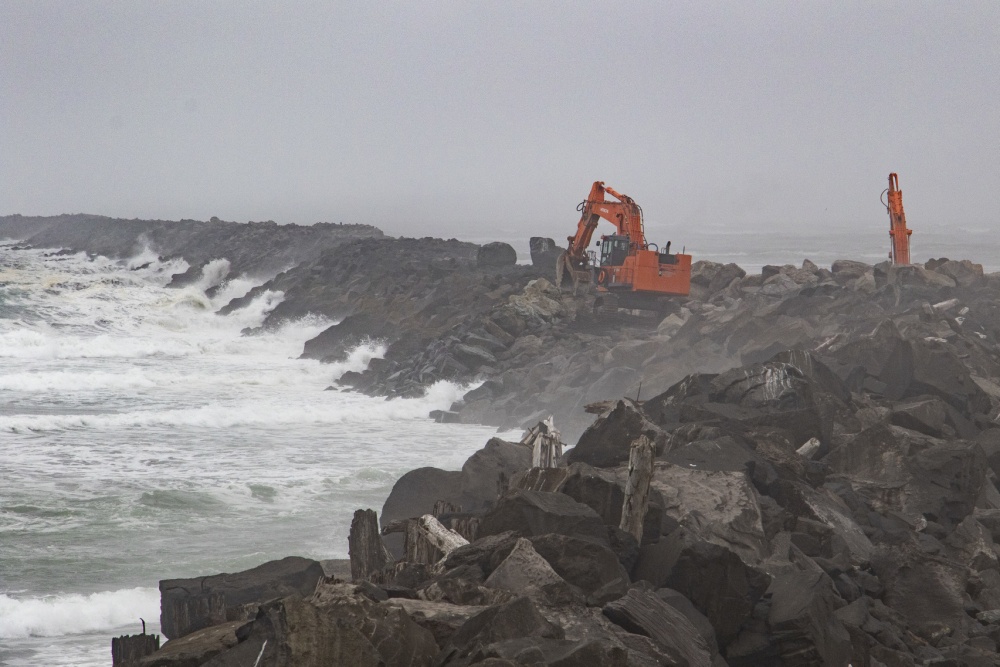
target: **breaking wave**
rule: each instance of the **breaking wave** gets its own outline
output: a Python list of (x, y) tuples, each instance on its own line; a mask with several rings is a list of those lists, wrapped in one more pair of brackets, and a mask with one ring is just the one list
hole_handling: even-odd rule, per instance
[(0, 639), (13, 639), (29, 637), (54, 637), (114, 629), (127, 625), (139, 625), (139, 618), (147, 619), (147, 632), (157, 631), (159, 614), (159, 591), (154, 588), (134, 588), (86, 595), (80, 594), (59, 595), (19, 599), (0, 593)]

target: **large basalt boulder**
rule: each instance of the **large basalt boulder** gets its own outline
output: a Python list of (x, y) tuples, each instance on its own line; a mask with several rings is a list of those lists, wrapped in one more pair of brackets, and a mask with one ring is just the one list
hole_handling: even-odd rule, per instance
[(887, 605), (905, 618), (909, 629), (927, 640), (942, 631), (959, 639), (967, 634), (972, 620), (965, 612), (964, 601), (969, 579), (969, 572), (967, 568), (953, 561), (921, 552), (911, 546), (896, 546), (878, 550), (872, 561), (872, 568), (884, 587), (882, 599)]
[[(557, 287), (544, 278), (538, 278), (528, 283), (520, 294), (511, 295), (508, 300), (508, 305), (512, 308), (512, 313), (524, 321), (539, 324), (551, 323), (567, 313), (560, 299), (561, 294)], [(497, 324), (513, 335), (518, 335), (513, 331), (498, 320)]]
[(564, 249), (557, 245), (553, 239), (544, 237), (531, 237), (529, 240), (529, 247), (532, 264), (547, 275), (553, 275), (556, 269), (556, 262)]
[(682, 593), (666, 587), (655, 590), (656, 596), (682, 614), (701, 636), (713, 655), (718, 654), (718, 645), (715, 630), (705, 615), (698, 611), (691, 602)]
[(451, 639), (451, 653), (453, 662), (444, 664), (463, 664), (457, 660), (469, 654), (478, 645), (488, 645), (508, 640), (527, 638), (535, 640), (553, 639), (560, 640), (564, 638), (565, 634), (562, 628), (549, 622), (539, 611), (534, 602), (529, 597), (520, 597), (508, 603), (488, 608), (473, 616), (461, 626)]
[(324, 574), (322, 566), (318, 561), (297, 557), (288, 557), (277, 561), (272, 561), (239, 573), (226, 573), (190, 579), (160, 580), (159, 585), (161, 596), (161, 631), (168, 639), (176, 639), (197, 630), (226, 621), (246, 620), (253, 617), (257, 606), (264, 601), (293, 594), (311, 595)]
[(768, 590), (771, 600), (767, 622), (772, 639), (776, 644), (783, 664), (848, 665), (852, 652), (851, 636), (833, 612), (846, 604), (835, 592), (828, 577), (822, 572), (803, 572), (788, 574), (776, 577)]
[(734, 280), (739, 280), (746, 276), (746, 271), (734, 263), (729, 263), (718, 268), (707, 286), (710, 293), (713, 294), (728, 287)]
[[(909, 341), (904, 338), (892, 320), (885, 320), (877, 326), (872, 333), (829, 350), (829, 354), (839, 362), (845, 375), (851, 374), (856, 367), (864, 369), (862, 379), (866, 376), (874, 381), (864, 385), (866, 389), (874, 391), (891, 400), (900, 400), (908, 392), (914, 372), (913, 350)], [(859, 382), (857, 390), (862, 389)]]
[(662, 453), (667, 439), (666, 434), (657, 426), (646, 418), (633, 401), (624, 398), (617, 402), (611, 411), (600, 416), (591, 427), (586, 430), (575, 447), (567, 452), (567, 464), (581, 462), (597, 467), (612, 467), (628, 462), (632, 442), (643, 434), (652, 441), (656, 450)]
[(474, 453), (464, 464), (459, 479), (460, 503), (464, 511), (477, 511), (491, 507), (496, 501), (498, 497), (508, 490), (511, 478), (516, 474), (531, 467), (532, 449), (524, 445), (495, 438), (491, 438), (482, 449)]
[[(397, 480), (383, 506), (380, 516), (380, 521), (383, 528), (391, 522), (432, 513), (435, 505), (438, 501), (443, 500), (455, 505), (460, 505), (461, 471), (446, 471), (431, 467), (425, 467), (409, 471)], [(403, 557), (403, 537), (398, 534), (385, 535), (384, 542), (394, 557), (398, 559)]]
[(546, 561), (559, 576), (582, 591), (590, 605), (599, 605), (623, 595), (628, 588), (630, 581), (628, 573), (619, 561), (617, 555), (606, 546), (581, 538), (555, 534), (534, 536), (530, 539), (535, 551)]
[(524, 595), (547, 605), (569, 604), (583, 601), (583, 596), (554, 570), (547, 560), (538, 553), (528, 539), (520, 538), (504, 559), (493, 570), (483, 584), (488, 588), (499, 589), (515, 595)]
[(947, 414), (946, 404), (940, 399), (935, 397), (926, 397), (900, 402), (894, 405), (890, 417), (890, 422), (895, 425), (936, 437), (941, 437), (945, 433)]
[[(622, 467), (612, 469), (598, 468), (582, 463), (574, 463), (566, 467), (544, 469), (534, 468), (519, 474), (512, 482), (512, 488), (562, 493), (592, 508), (601, 518), (606, 525), (616, 527), (620, 525), (628, 468)], [(651, 493), (643, 525), (643, 543), (655, 542), (660, 535), (663, 516), (661, 496), (654, 489)]]
[(974, 381), (969, 370), (954, 352), (937, 345), (921, 341), (913, 345), (913, 374), (907, 395), (916, 396), (927, 394), (937, 396), (964, 414), (985, 413), (991, 409), (991, 402), (988, 396)]
[(712, 650), (698, 631), (683, 614), (651, 592), (633, 588), (622, 597), (610, 602), (604, 606), (603, 613), (613, 622), (632, 633), (650, 637), (663, 652), (676, 664), (692, 667), (712, 667)]
[(867, 496), (879, 511), (896, 511), (912, 517), (924, 517), (951, 528), (972, 512), (987, 483), (986, 473), (988, 466), (984, 453), (978, 445), (961, 441), (943, 442), (902, 428), (877, 425), (862, 432), (836, 449), (824, 459), (831, 471), (844, 475), (852, 481), (859, 492)]
[(945, 274), (927, 270), (923, 266), (913, 264), (909, 265), (890, 265), (876, 267), (876, 277), (880, 272), (880, 267), (884, 272), (885, 278), (888, 284), (903, 287), (927, 288), (937, 290), (952, 288), (957, 285), (957, 281)]
[(214, 657), (228, 650), (237, 644), (236, 630), (246, 622), (241, 620), (208, 627), (193, 632), (182, 637), (168, 641), (157, 651), (141, 659), (138, 663), (139, 667), (197, 667), (207, 662)]
[(949, 277), (955, 281), (960, 287), (970, 287), (980, 284), (984, 279), (984, 273), (982, 264), (976, 264), (968, 260), (954, 261), (956, 260), (944, 260), (931, 267), (929, 262), (926, 268)]
[(346, 665), (416, 667), (433, 665), (439, 650), (432, 633), (416, 623), (399, 607), (377, 604), (360, 594), (355, 586), (340, 584), (324, 584), (309, 598), (294, 596), (272, 601), (261, 607), (251, 626), (239, 630), (246, 638), (234, 647), (207, 663), (211, 667), (241, 667), (248, 664), (263, 667), (319, 667), (329, 665)]
[(770, 497), (777, 501), (791, 516), (817, 522), (827, 527), (844, 545), (850, 562), (857, 566), (867, 566), (874, 549), (872, 542), (852, 516), (852, 512), (842, 499), (826, 488), (814, 489), (802, 482), (782, 480), (770, 489)]
[(517, 255), (515, 249), (507, 243), (501, 242), (492, 242), (481, 246), (477, 252), (476, 258), (478, 266), (484, 268), (499, 268), (516, 265), (517, 260)]
[(453, 604), (446, 602), (436, 602), (403, 598), (390, 598), (383, 604), (399, 607), (420, 626), (430, 631), (439, 646), (445, 646), (450, 642), (452, 637), (462, 625), (472, 617), (486, 608), (481, 606)]
[(689, 599), (699, 611), (707, 617), (716, 631), (720, 644), (724, 646), (734, 639), (771, 583), (771, 577), (765, 572), (748, 564), (731, 548), (702, 540), (684, 528), (679, 528), (658, 543), (643, 548), (633, 573), (633, 580), (647, 580), (656, 587), (667, 586), (679, 592)]
[(835, 260), (831, 266), (831, 271), (838, 280), (856, 278), (860, 277), (873, 270), (873, 266), (854, 260)]
[(495, 507), (485, 515), (480, 525), (479, 536), (483, 537), (510, 531), (524, 537), (528, 537), (553, 533), (581, 537), (608, 544), (607, 530), (601, 518), (593, 509), (561, 493), (518, 490), (500, 500)]
[(762, 521), (762, 514), (758, 494), (744, 472), (705, 471), (657, 461), (650, 486), (661, 495), (664, 514), (706, 541), (719, 544), (735, 551), (749, 563), (759, 562), (766, 552), (766, 541)]

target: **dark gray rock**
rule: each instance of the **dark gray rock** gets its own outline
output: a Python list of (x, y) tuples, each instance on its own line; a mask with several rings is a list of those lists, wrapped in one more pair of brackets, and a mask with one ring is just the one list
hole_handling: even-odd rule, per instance
[[(668, 586), (684, 595), (709, 619), (715, 629), (721, 645), (725, 645), (735, 638), (743, 623), (752, 613), (755, 605), (770, 585), (771, 577), (764, 572), (745, 563), (735, 551), (724, 546), (699, 540), (684, 529), (678, 529), (657, 544), (642, 548), (632, 579), (648, 581), (656, 587)], [(726, 582), (726, 586), (719, 586), (717, 582)]]
[(511, 478), (516, 474), (531, 467), (531, 449), (519, 443), (508, 442), (497, 438), (491, 438), (482, 449), (474, 453), (464, 464), (459, 478), (460, 504), (465, 511), (477, 511), (492, 507), (498, 497), (508, 490)]
[(850, 635), (833, 613), (845, 604), (835, 592), (828, 577), (824, 573), (803, 572), (783, 575), (776, 577), (768, 590), (771, 602), (767, 623), (783, 664), (847, 665), (851, 657), (852, 647)]
[(554, 275), (557, 261), (564, 249), (556, 244), (554, 240), (550, 238), (538, 237), (531, 237), (529, 240), (529, 247), (532, 264), (546, 275)]
[(630, 582), (628, 573), (619, 561), (615, 553), (602, 544), (581, 538), (555, 534), (534, 536), (530, 540), (536, 552), (545, 559), (556, 573), (569, 583), (580, 589), (587, 598), (587, 603), (591, 605), (601, 605), (624, 594), (628, 588)]
[[(424, 467), (407, 472), (395, 483), (381, 511), (380, 521), (383, 528), (390, 522), (423, 515), (432, 512), (436, 502), (443, 500), (458, 504), (460, 492), (461, 475), (460, 471), (445, 471), (430, 467)], [(384, 536), (384, 543), (397, 560), (403, 556), (403, 537), (397, 533)]]
[(497, 268), (511, 266), (515, 265), (517, 261), (517, 254), (513, 247), (506, 243), (500, 242), (492, 242), (484, 245), (478, 250), (476, 259), (478, 266), (482, 267)]
[(521, 597), (507, 603), (486, 609), (472, 617), (461, 626), (451, 639), (452, 645), (459, 648), (470, 648), (477, 644), (486, 645), (505, 640), (525, 638), (550, 639), (564, 639), (565, 633), (561, 628), (549, 622), (538, 610), (534, 603), (528, 597)]
[(666, 434), (658, 427), (646, 418), (632, 401), (624, 399), (618, 401), (611, 411), (603, 415), (589, 428), (584, 432), (576, 446), (567, 452), (567, 464), (581, 462), (597, 467), (612, 467), (628, 462), (631, 445), (640, 435), (645, 435), (653, 442), (657, 452), (662, 452), (666, 441)]
[(288, 557), (277, 561), (272, 561), (242, 572), (230, 574), (226, 573), (191, 579), (160, 580), (159, 585), (161, 596), (161, 633), (170, 639), (176, 639), (196, 630), (225, 621), (245, 620), (252, 617), (261, 602), (291, 594), (310, 595), (324, 575), (323, 568), (318, 561), (297, 557)]
[(602, 611), (613, 622), (630, 632), (650, 637), (663, 652), (676, 664), (687, 665), (691, 667), (712, 667), (712, 651), (699, 632), (683, 614), (651, 592), (633, 588), (624, 596), (605, 605)]
[(591, 539), (603, 544), (608, 544), (607, 531), (599, 515), (591, 508), (561, 493), (530, 491), (516, 491), (498, 501), (496, 506), (485, 515), (480, 526), (480, 536), (484, 537), (510, 531), (525, 537), (554, 533)]

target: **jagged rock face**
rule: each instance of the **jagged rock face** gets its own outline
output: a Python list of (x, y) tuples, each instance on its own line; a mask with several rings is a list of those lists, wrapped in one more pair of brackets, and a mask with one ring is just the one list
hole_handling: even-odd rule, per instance
[[(701, 540), (685, 529), (679, 529), (659, 543), (643, 549), (632, 578), (648, 581), (655, 586), (668, 586), (685, 595), (711, 622), (722, 644), (727, 644), (735, 638), (743, 624), (753, 612), (754, 606), (770, 585), (771, 577), (764, 572), (745, 563), (736, 552), (726, 547)], [(717, 585), (724, 580), (725, 586)]]
[(698, 535), (701, 539), (733, 549), (747, 562), (758, 562), (765, 556), (765, 536), (762, 521), (762, 514), (757, 493), (744, 472), (705, 471), (663, 463), (656, 463), (651, 487), (660, 492), (665, 515)]
[(768, 590), (771, 601), (767, 622), (772, 642), (777, 645), (777, 652), (783, 664), (803, 664), (846, 665), (850, 660), (852, 647), (849, 633), (834, 615), (835, 611), (845, 604), (830, 584), (828, 578), (821, 572), (803, 572), (776, 577)]
[(173, 639), (164, 644), (159, 651), (142, 659), (139, 663), (139, 667), (190, 667), (204, 664), (216, 656), (234, 647), (238, 642), (236, 634), (237, 629), (245, 625), (244, 619), (210, 626), (193, 632), (178, 639)]
[(609, 619), (629, 632), (650, 637), (661, 651), (665, 654), (676, 664), (683, 664), (692, 667), (710, 667), (712, 663), (712, 651), (698, 631), (684, 615), (652, 593), (632, 588), (626, 595), (605, 605), (602, 611)]
[(531, 543), (536, 551), (562, 579), (581, 590), (589, 605), (599, 605), (619, 597), (625, 593), (630, 583), (629, 574), (620, 563), (615, 553), (605, 546), (592, 541), (576, 537), (554, 534), (531, 537)]
[(288, 557), (278, 561), (273, 561), (243, 572), (231, 574), (220, 574), (192, 579), (163, 580), (159, 582), (161, 597), (161, 630), (164, 636), (174, 640), (199, 629), (227, 621), (245, 620), (254, 614), (258, 605), (266, 600), (291, 594), (310, 595), (323, 575), (322, 566), (317, 561), (296, 557)]
[(631, 401), (620, 400), (610, 412), (600, 417), (591, 428), (582, 435), (577, 445), (567, 453), (567, 462), (571, 464), (578, 462), (585, 463), (598, 467), (607, 467), (627, 463), (632, 442), (643, 434), (655, 443), (661, 452), (665, 444), (666, 436), (657, 426), (645, 418), (642, 413)]
[(565, 249), (557, 245), (553, 239), (542, 237), (531, 237), (529, 240), (529, 247), (532, 264), (546, 275), (555, 275), (556, 263), (559, 257)]
[(510, 530), (527, 537), (554, 533), (571, 536), (577, 536), (608, 544), (607, 530), (601, 519), (593, 509), (575, 501), (564, 494), (519, 490), (501, 499), (494, 508), (484, 516), (480, 529), (480, 536), (494, 535)]
[(238, 645), (205, 664), (215, 667), (235, 667), (248, 664), (273, 667), (343, 665), (390, 665), (407, 666), (432, 665), (439, 650), (431, 632), (417, 624), (398, 607), (377, 604), (358, 594), (355, 587), (348, 585), (325, 585), (318, 588), (315, 595), (308, 598), (289, 597), (273, 601), (261, 607), (251, 626), (243, 631), (246, 637)]

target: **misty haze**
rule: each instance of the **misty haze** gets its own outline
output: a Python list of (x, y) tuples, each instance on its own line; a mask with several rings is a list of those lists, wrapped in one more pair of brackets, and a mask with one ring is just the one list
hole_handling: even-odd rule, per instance
[(0, 665), (284, 667), (332, 665), (891, 666), (1000, 664), (1000, 243), (998, 233), (1000, 8), (996, 3), (296, 3), (0, 1)]

